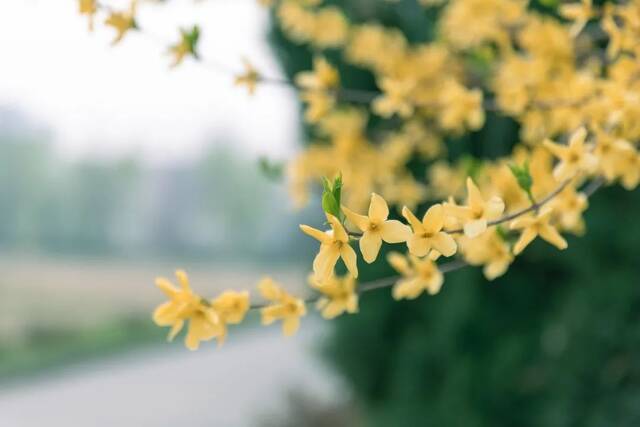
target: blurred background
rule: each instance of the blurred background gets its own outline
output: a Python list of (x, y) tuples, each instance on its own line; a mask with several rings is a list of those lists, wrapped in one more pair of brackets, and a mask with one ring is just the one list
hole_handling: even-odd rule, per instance
[[(271, 23), (269, 13), (252, 0), (170, 1), (160, 7), (146, 7), (141, 24), (152, 36), (131, 34), (117, 49), (109, 46), (111, 34), (100, 28), (90, 34), (74, 0), (5, 0), (0, 3), (0, 391), (0, 426), (163, 426), (167, 425), (220, 426), (640, 426), (640, 264), (638, 258), (640, 195), (612, 188), (597, 192), (586, 215), (587, 235), (569, 239), (569, 250), (559, 253), (536, 241), (504, 277), (488, 284), (475, 268), (450, 274), (439, 296), (397, 303), (384, 290), (363, 296), (359, 316), (345, 316), (329, 324), (309, 315), (297, 337), (283, 339), (278, 328), (258, 328), (256, 318), (233, 332), (222, 350), (206, 344), (197, 354), (164, 342), (165, 331), (151, 325), (150, 312), (163, 298), (152, 282), (156, 275), (171, 277), (176, 266), (189, 270), (194, 287), (206, 294), (227, 288), (251, 289), (265, 271), (291, 288), (301, 290), (316, 246), (291, 224), (321, 222), (317, 203), (301, 213), (292, 210), (282, 183), (270, 181), (259, 166), (261, 157), (277, 163), (293, 156), (305, 134), (295, 96), (285, 88), (261, 86), (253, 98), (233, 86), (232, 77), (189, 62), (171, 71), (158, 49), (172, 41), (177, 25), (202, 25), (201, 53), (239, 71), (243, 54), (268, 76), (289, 75), (311, 66), (308, 49), (288, 43)], [(410, 41), (432, 38), (433, 17), (412, 0), (398, 2), (337, 0), (354, 22), (372, 20), (402, 28)], [(449, 142), (451, 160), (463, 155), (493, 157), (506, 153), (519, 137), (516, 123), (491, 113), (483, 131)], [(371, 75), (340, 67), (347, 86), (372, 87)], [(383, 265), (361, 269), (362, 281), (391, 274)]]
[(252, 289), (265, 272), (294, 289), (306, 286), (306, 266), (316, 246), (299, 236), (296, 225), (312, 213), (293, 211), (283, 185), (269, 180), (259, 166), (261, 157), (277, 163), (294, 154), (299, 136), (298, 109), (293, 92), (265, 86), (253, 97), (233, 85), (233, 77), (188, 62), (178, 69), (169, 69), (170, 58), (161, 51), (174, 39), (177, 26), (198, 23), (204, 28), (201, 51), (240, 71), (242, 55), (273, 76), (280, 72), (267, 40), (269, 13), (253, 1), (175, 2), (159, 7), (147, 6), (142, 23), (153, 36), (132, 34), (120, 47), (110, 47), (111, 32), (101, 27), (89, 34), (86, 20), (78, 15), (76, 0), (8, 0), (0, 3), (0, 212), (0, 426), (62, 426), (261, 425), (276, 421), (288, 410), (290, 393), (312, 396), (319, 405), (336, 399), (337, 382), (313, 352), (324, 329), (311, 318), (301, 335), (285, 341), (277, 327), (258, 329), (257, 317), (232, 334), (221, 352), (210, 342), (196, 354), (184, 349), (180, 340), (171, 345), (165, 342), (166, 331), (151, 324), (151, 310), (165, 298), (152, 282), (158, 274), (172, 278), (175, 268), (186, 268), (197, 291), (212, 295), (224, 289)]

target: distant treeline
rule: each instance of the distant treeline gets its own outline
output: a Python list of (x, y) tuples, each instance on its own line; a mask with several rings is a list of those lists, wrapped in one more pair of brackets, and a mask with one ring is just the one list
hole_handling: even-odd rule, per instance
[(0, 123), (0, 249), (65, 254), (99, 254), (119, 256), (163, 256), (235, 258), (239, 256), (266, 259), (282, 258), (291, 259), (301, 255), (299, 244), (305, 244), (306, 239), (296, 239), (296, 229), (289, 226), (294, 219), (281, 185), (270, 182), (261, 174), (256, 161), (241, 155), (228, 148), (231, 144), (216, 143), (198, 160), (190, 164), (160, 168), (152, 168), (133, 158), (115, 161), (87, 160), (72, 162), (61, 160), (52, 149), (46, 132), (36, 132), (24, 127), (7, 126), (6, 114), (4, 123)]

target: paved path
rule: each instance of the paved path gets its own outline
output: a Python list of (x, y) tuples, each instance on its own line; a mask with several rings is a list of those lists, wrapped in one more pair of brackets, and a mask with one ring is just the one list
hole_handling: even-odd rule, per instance
[(340, 398), (341, 387), (314, 355), (314, 349), (324, 335), (321, 324), (307, 318), (299, 335), (289, 339), (280, 336), (275, 328), (252, 330), (233, 337), (220, 350), (211, 347), (192, 353), (179, 347), (177, 343), (171, 347), (136, 353), (74, 367), (48, 377), (35, 379), (23, 384), (0, 385), (0, 427), (94, 427), (201, 426), (232, 427), (255, 426), (257, 421), (282, 414), (286, 403), (285, 393), (293, 389), (302, 389), (320, 402)]

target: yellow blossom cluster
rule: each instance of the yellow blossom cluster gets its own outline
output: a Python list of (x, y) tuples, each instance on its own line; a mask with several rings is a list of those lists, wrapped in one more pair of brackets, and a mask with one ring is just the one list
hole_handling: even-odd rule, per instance
[[(290, 80), (266, 78), (245, 60), (245, 71), (235, 76), (237, 84), (246, 86), (252, 94), (258, 84), (283, 83), (295, 91), (303, 105), (312, 140), (289, 164), (287, 177), (295, 205), (305, 205), (322, 182), (322, 205), (329, 229), (300, 225), (302, 231), (320, 243), (308, 283), (313, 295), (305, 300), (295, 297), (267, 277), (258, 286), (262, 302), (250, 304), (250, 293), (228, 291), (209, 301), (192, 292), (184, 272), (178, 271), (179, 289), (163, 278), (156, 282), (169, 299), (153, 313), (157, 324), (171, 327), (171, 339), (189, 322), (186, 345), (193, 350), (202, 341), (225, 338), (227, 325), (242, 322), (248, 309), (261, 309), (263, 324), (281, 321), (285, 335), (294, 334), (309, 302), (314, 302), (323, 317), (332, 318), (359, 310), (359, 294), (391, 285), (394, 299), (413, 299), (425, 293), (437, 294), (445, 282), (445, 274), (465, 265), (481, 267), (488, 281), (504, 275), (515, 259), (537, 238), (560, 250), (567, 248), (566, 233), (579, 235), (587, 231), (583, 216), (590, 194), (600, 186), (619, 183), (630, 191), (640, 184), (640, 0), (626, 0), (598, 6), (587, 0), (564, 2), (551, 13), (544, 13), (524, 0), (420, 0), (423, 7), (436, 8), (439, 18), (432, 38), (415, 43), (399, 29), (353, 19), (337, 6), (318, 0), (257, 0), (264, 6), (273, 8), (273, 17), (287, 38), (312, 52), (313, 64)], [(506, 117), (518, 125), (521, 143), (494, 159), (449, 156), (457, 139), (483, 129), (490, 114)], [(136, 1), (125, 12), (106, 9), (93, 0), (79, 0), (79, 11), (91, 20), (100, 11), (107, 13), (106, 24), (116, 30), (116, 43), (131, 30), (144, 31), (136, 24)], [(399, 274), (381, 283), (357, 283), (360, 258), (364, 263), (387, 262)], [(205, 62), (196, 52), (199, 31), (182, 30), (180, 40), (170, 48), (176, 66), (188, 55)], [(369, 74), (376, 88), (362, 89), (346, 86), (343, 72), (349, 67)], [(395, 245), (383, 258), (383, 245)]]

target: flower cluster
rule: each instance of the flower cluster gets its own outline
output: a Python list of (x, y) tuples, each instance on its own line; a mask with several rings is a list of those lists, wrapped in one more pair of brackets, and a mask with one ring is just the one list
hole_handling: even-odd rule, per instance
[[(597, 6), (587, 0), (548, 6), (554, 14), (530, 7), (527, 0), (425, 0), (418, 2), (439, 18), (432, 39), (413, 43), (401, 30), (356, 19), (336, 5), (327, 5), (321, 0), (258, 0), (263, 6), (273, 8), (275, 22), (292, 42), (307, 47), (314, 57), (312, 67), (289, 80), (266, 78), (245, 59), (245, 71), (235, 75), (235, 82), (253, 93), (260, 84), (281, 83), (295, 90), (304, 106), (312, 140), (288, 165), (287, 176), (294, 205), (304, 205), (322, 183), (322, 203), (328, 230), (302, 225), (300, 230), (320, 242), (309, 281), (312, 298), (298, 299), (268, 278), (259, 283), (260, 296), (267, 302), (250, 304), (250, 294), (229, 291), (210, 301), (193, 293), (183, 272), (177, 272), (180, 289), (161, 278), (157, 283), (170, 300), (157, 309), (154, 318), (159, 325), (171, 327), (170, 339), (189, 321), (186, 345), (195, 349), (200, 341), (225, 338), (227, 325), (241, 322), (249, 308), (260, 309), (265, 325), (281, 319), (285, 335), (293, 335), (306, 312), (305, 303), (314, 302), (325, 319), (359, 311), (359, 293), (391, 285), (394, 299), (413, 299), (424, 293), (437, 294), (443, 286), (445, 274), (464, 265), (481, 266), (488, 281), (503, 275), (514, 261), (537, 237), (558, 249), (568, 248), (563, 233), (582, 234), (587, 230), (583, 216), (590, 194), (601, 185), (619, 184), (631, 191), (640, 183), (640, 0), (628, 0)], [(452, 160), (448, 154), (455, 138), (483, 128), (489, 111), (507, 117), (519, 125), (520, 142), (509, 152), (490, 160), (465, 157)], [(113, 10), (93, 0), (79, 0), (79, 11), (93, 23), (98, 12), (106, 14), (105, 24), (116, 30), (115, 44), (132, 31), (145, 31), (138, 26), (136, 1), (126, 10)], [(357, 284), (359, 258), (365, 263), (386, 262), (380, 255), (383, 245), (395, 245), (385, 260), (399, 273), (382, 284)], [(179, 40), (168, 49), (176, 66), (188, 57), (206, 63), (198, 51), (199, 27), (181, 30)], [(369, 74), (376, 89), (364, 90), (345, 86), (341, 70), (351, 67)]]

